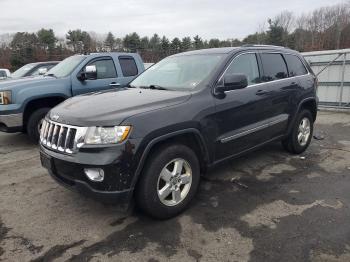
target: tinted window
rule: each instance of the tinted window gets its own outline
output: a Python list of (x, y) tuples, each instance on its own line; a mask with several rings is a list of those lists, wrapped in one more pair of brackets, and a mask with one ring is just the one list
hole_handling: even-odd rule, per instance
[(248, 81), (248, 85), (254, 84), (260, 82), (260, 78), (258, 65), (256, 55), (254, 54), (243, 54), (234, 59), (233, 61), (228, 68), (225, 74), (245, 74), (247, 77)]
[(298, 57), (294, 55), (284, 55), (288, 66), (289, 72), (289, 76), (294, 77), (292, 76), (297, 76), (307, 74), (307, 71), (304, 65)]
[(261, 56), (263, 67), (264, 74), (263, 77), (263, 81), (269, 81), (286, 78), (288, 76), (287, 69), (285, 62), (281, 54), (261, 54)]
[(105, 59), (101, 60), (96, 60), (88, 64), (91, 65), (95, 65), (97, 70), (97, 79), (113, 78), (117, 77), (117, 75), (114, 63), (112, 60), (113, 59)]
[(6, 75), (5, 71), (0, 71), (0, 77), (7, 77), (7, 73)]
[(131, 57), (120, 57), (119, 60), (123, 74), (123, 75), (127, 77), (128, 76), (134, 76), (138, 74), (138, 71), (137, 66), (134, 59)]

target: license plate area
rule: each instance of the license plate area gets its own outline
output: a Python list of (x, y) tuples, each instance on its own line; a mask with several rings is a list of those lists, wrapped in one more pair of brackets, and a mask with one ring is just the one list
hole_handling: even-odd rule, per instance
[(40, 154), (40, 158), (42, 166), (47, 169), (52, 170), (53, 170), (53, 159), (49, 156), (41, 152)]

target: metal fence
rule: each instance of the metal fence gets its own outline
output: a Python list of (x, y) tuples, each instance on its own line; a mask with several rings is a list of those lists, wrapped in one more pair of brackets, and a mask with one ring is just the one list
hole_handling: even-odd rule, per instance
[(317, 93), (320, 101), (319, 105), (322, 107), (341, 108), (350, 109), (350, 49), (341, 49), (343, 50), (320, 51), (303, 53), (303, 55), (310, 65), (313, 70), (318, 76), (319, 85)]

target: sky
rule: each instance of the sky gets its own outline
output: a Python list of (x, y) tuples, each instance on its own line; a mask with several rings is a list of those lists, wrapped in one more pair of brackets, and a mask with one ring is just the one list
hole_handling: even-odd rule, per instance
[(20, 31), (34, 32), (42, 28), (52, 28), (58, 36), (64, 36), (69, 29), (80, 29), (103, 34), (112, 31), (116, 36), (121, 37), (128, 33), (135, 32), (142, 36), (151, 36), (155, 33), (165, 35), (169, 38), (200, 35), (203, 39), (217, 38), (221, 39), (236, 38), (242, 39), (249, 34), (256, 32), (261, 24), (285, 10), (289, 10), (296, 14), (307, 13), (318, 7), (327, 6), (342, 2), (341, 0), (247, 0), (133, 0), (39, 0), (0, 0), (0, 34), (12, 33)]

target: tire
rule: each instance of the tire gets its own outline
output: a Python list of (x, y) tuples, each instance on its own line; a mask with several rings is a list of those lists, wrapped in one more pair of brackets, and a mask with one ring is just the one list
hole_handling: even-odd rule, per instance
[[(198, 159), (195, 153), (187, 146), (180, 144), (166, 144), (156, 149), (148, 159), (137, 185), (135, 193), (136, 202), (137, 206), (150, 216), (159, 219), (165, 219), (173, 217), (185, 210), (197, 191), (200, 179), (200, 167)], [(179, 173), (180, 167), (182, 162), (182, 167)], [(160, 196), (163, 191), (163, 197)], [(176, 170), (175, 166), (179, 167)], [(181, 176), (178, 175), (180, 172)]]
[[(290, 134), (289, 134), (287, 138), (282, 141), (282, 144), (285, 149), (289, 152), (295, 154), (299, 154), (305, 151), (308, 147), (312, 139), (313, 131), (313, 124), (314, 124), (312, 115), (310, 111), (305, 109), (299, 112), (295, 122)], [(309, 125), (309, 129), (303, 127), (302, 131), (301, 129), (302, 121), (304, 121), (303, 124), (307, 123), (308, 121)], [(298, 134), (302, 133), (299, 137), (302, 139), (298, 139)], [(309, 132), (306, 131), (309, 130)]]
[(26, 127), (26, 130), (29, 137), (32, 142), (36, 143), (39, 141), (40, 133), (39, 128), (40, 130), (39, 125), (50, 109), (51, 108), (40, 108), (35, 111), (29, 116)]

